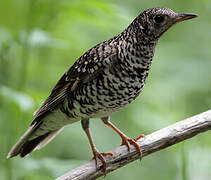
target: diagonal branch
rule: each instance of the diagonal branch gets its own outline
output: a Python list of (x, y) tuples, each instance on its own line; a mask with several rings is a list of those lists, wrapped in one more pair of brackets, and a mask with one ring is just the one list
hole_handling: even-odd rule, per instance
[[(140, 146), (142, 150), (143, 156), (146, 156), (152, 153), (160, 150), (190, 138), (200, 133), (207, 131), (211, 129), (211, 110), (210, 110), (197, 115), (171, 125), (148, 135), (144, 138), (137, 141)], [(68, 172), (55, 180), (88, 180), (95, 179), (103, 175), (102, 165), (100, 161), (97, 169), (96, 169), (94, 160), (91, 160), (86, 163)], [(121, 146), (111, 151), (114, 155), (114, 157), (106, 157), (107, 165), (107, 172), (109, 172), (119, 168), (139, 158), (138, 153), (134, 147), (131, 147), (131, 151), (129, 153), (126, 146)]]

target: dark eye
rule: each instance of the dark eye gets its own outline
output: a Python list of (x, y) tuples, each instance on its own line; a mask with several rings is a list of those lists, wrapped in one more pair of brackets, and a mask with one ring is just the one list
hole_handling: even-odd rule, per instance
[(158, 24), (162, 23), (164, 21), (164, 17), (160, 15), (156, 15), (154, 18), (154, 21)]

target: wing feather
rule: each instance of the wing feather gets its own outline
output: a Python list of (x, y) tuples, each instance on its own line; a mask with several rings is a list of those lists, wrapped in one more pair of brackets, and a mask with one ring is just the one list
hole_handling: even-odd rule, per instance
[[(108, 42), (104, 42), (104, 43), (99, 44), (94, 47), (88, 51), (77, 60), (73, 65), (61, 78), (53, 89), (50, 95), (39, 109), (34, 113), (35, 119), (36, 119), (44, 114), (49, 111), (54, 109), (60, 103), (64, 100), (68, 93), (77, 89), (77, 85), (80, 83), (86, 83), (95, 78), (99, 75), (98, 74), (102, 72), (104, 68), (105, 68), (109, 65), (108, 60), (111, 59), (116, 59), (111, 57), (116, 56), (117, 48), (111, 46)], [(103, 51), (101, 52), (99, 54), (99, 51)], [(105, 49), (105, 51), (101, 50)], [(33, 121), (32, 124), (34, 123)]]

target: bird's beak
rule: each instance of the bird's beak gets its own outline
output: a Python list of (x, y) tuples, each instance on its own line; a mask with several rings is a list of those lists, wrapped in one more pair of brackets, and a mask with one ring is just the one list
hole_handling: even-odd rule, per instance
[(183, 14), (178, 14), (178, 16), (175, 16), (177, 17), (173, 20), (173, 24), (175, 24), (175, 23), (190, 19), (198, 17), (198, 15), (189, 13), (185, 13)]

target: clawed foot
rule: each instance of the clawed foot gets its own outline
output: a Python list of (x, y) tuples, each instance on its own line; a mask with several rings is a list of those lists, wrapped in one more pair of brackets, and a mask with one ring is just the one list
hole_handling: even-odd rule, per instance
[(130, 148), (131, 144), (135, 146), (139, 154), (140, 161), (142, 158), (142, 153), (140, 148), (136, 141), (137, 141), (142, 138), (144, 138), (144, 135), (141, 135), (137, 138), (133, 139), (126, 136), (122, 137), (122, 144), (120, 145), (126, 145), (128, 147), (128, 151), (130, 151)]
[(112, 156), (113, 157), (114, 156), (113, 153), (100, 153), (96, 150), (93, 152), (94, 156), (93, 158), (95, 159), (96, 169), (97, 167), (97, 158), (100, 159), (103, 165), (103, 172), (105, 176), (106, 174), (106, 172), (107, 164), (105, 159), (104, 156)]

